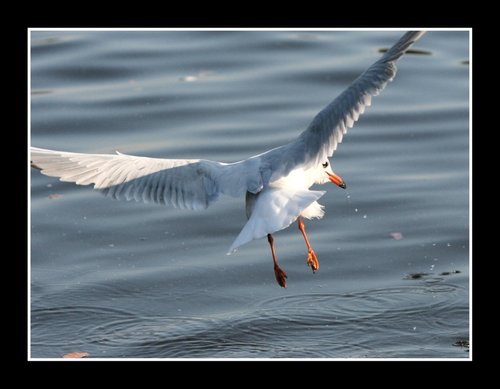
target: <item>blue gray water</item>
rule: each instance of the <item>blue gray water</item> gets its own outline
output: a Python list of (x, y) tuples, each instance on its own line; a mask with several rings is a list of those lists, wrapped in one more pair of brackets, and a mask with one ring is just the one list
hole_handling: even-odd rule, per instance
[[(430, 31), (413, 48), (424, 52), (409, 53), (398, 62), (399, 74), (344, 138), (332, 160), (333, 170), (346, 180), (347, 190), (330, 185), (320, 202), (326, 206), (326, 218), (305, 223), (321, 266), (314, 276), (306, 265), (306, 247), (295, 225), (274, 235), (279, 262), (288, 275), (288, 289), (277, 286), (267, 241), (253, 241), (229, 257), (225, 252), (246, 221), (243, 199), (224, 198), (204, 212), (184, 211), (148, 204), (112, 201), (88, 188), (62, 182), (31, 171), (31, 357), (58, 357), (73, 351), (89, 352), (90, 357), (278, 358), (432, 357), (467, 358), (471, 353), (456, 343), (469, 339), (469, 37), (467, 32)], [(398, 39), (402, 32), (275, 31), (147, 32), (34, 31), (31, 35), (31, 143), (38, 147), (90, 153), (124, 153), (154, 157), (211, 159), (227, 162), (237, 161), (290, 141), (305, 128), (314, 115)]]

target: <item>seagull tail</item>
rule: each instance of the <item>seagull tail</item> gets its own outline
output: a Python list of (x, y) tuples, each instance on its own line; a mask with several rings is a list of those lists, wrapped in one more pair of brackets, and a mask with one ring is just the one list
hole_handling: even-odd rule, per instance
[[(227, 254), (229, 255), (235, 252), (237, 248), (253, 240), (262, 238), (267, 236), (267, 235), (286, 228), (297, 219), (302, 212), (327, 192), (321, 191), (298, 190), (282, 189), (274, 188), (276, 189), (268, 189), (260, 193), (254, 205), (251, 216), (231, 246)], [(321, 209), (321, 216), (323, 214)]]

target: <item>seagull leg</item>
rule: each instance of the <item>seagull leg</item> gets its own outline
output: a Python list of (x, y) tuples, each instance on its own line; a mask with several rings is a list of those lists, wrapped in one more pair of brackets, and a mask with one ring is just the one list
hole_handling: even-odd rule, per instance
[(277, 262), (275, 253), (274, 244), (274, 240), (271, 234), (268, 234), (267, 236), (271, 249), (273, 259), (275, 276), (278, 283), (281, 287), (285, 288), (287, 287), (286, 282), (287, 275), (286, 274), (279, 266)]
[(311, 246), (306, 233), (304, 224), (301, 216), (299, 216), (297, 220), (298, 220), (298, 227), (301, 232), (303, 236), (308, 249), (308, 252), (307, 265), (311, 267), (314, 274), (319, 268), (319, 262)]

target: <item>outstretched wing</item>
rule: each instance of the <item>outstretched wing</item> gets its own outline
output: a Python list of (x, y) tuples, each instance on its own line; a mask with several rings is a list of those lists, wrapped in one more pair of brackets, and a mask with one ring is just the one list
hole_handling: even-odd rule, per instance
[(99, 190), (106, 195), (116, 199), (132, 200), (170, 205), (178, 208), (197, 209), (205, 209), (222, 194), (235, 196), (243, 195), (246, 191), (258, 192), (261, 188), (258, 182), (252, 182), (253, 177), (258, 181), (260, 176), (254, 177), (251, 170), (245, 175), (241, 173), (244, 163), (227, 164), (205, 160), (160, 159), (134, 156), (118, 153), (116, 155), (73, 153), (35, 148), (31, 148), (31, 160), (32, 166), (40, 169), (42, 173), (49, 176), (60, 177), (61, 181), (75, 182), (80, 185), (94, 184), (94, 188)]
[(301, 153), (301, 160), (296, 160), (294, 164), (304, 164), (316, 165), (324, 161), (333, 154), (348, 128), (352, 127), (367, 106), (370, 106), (372, 97), (378, 95), (395, 76), (397, 69), (395, 63), (415, 41), (423, 35), (426, 31), (411, 31), (404, 34), (397, 43), (393, 46), (377, 61), (363, 73), (342, 93), (321, 111), (317, 114), (306, 130), (302, 133), (297, 140), (288, 146)]

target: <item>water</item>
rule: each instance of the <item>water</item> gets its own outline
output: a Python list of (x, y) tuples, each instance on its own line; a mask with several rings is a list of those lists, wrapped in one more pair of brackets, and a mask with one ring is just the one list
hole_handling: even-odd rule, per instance
[[(413, 48), (425, 51), (408, 54), (399, 61), (399, 74), (348, 133), (332, 159), (333, 170), (347, 181), (347, 191), (330, 185), (321, 201), (328, 211), (324, 220), (305, 223), (321, 267), (314, 276), (306, 265), (306, 248), (296, 225), (274, 235), (279, 262), (288, 275), (288, 289), (281, 289), (275, 282), (270, 253), (266, 240), (250, 242), (231, 257), (224, 254), (246, 221), (242, 199), (224, 198), (204, 212), (184, 211), (149, 204), (116, 202), (91, 190), (31, 172), (31, 357), (59, 357), (73, 351), (89, 352), (90, 357), (285, 358), (427, 357), (469, 358), (468, 349), (454, 344), (469, 339), (469, 79), (468, 32), (433, 31), (424, 36)], [(39, 147), (90, 153), (124, 153), (154, 157), (211, 159), (227, 162), (239, 160), (293, 140), (307, 125), (314, 115), (398, 39), (401, 32), (274, 31), (244, 32), (212, 31), (144, 32), (36, 31), (31, 34), (31, 143)]]

